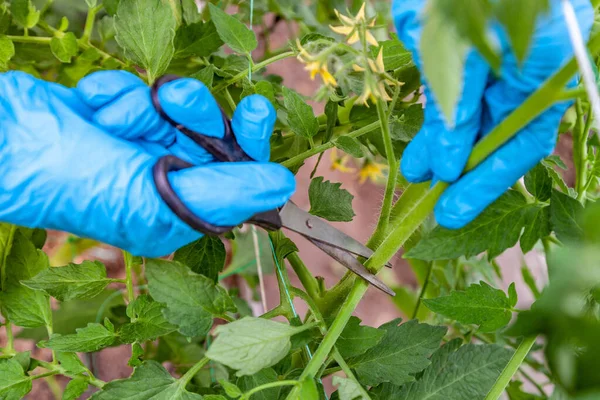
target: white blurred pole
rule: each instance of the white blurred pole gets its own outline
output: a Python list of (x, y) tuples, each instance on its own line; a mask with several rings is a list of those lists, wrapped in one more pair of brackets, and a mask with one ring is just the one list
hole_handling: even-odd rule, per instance
[(592, 66), (592, 61), (588, 54), (585, 41), (578, 23), (574, 8), (569, 0), (562, 0), (563, 11), (570, 38), (583, 80), (584, 86), (587, 92), (589, 100), (591, 104), (593, 113), (589, 118), (593, 118), (593, 125), (596, 130), (596, 134), (600, 135), (600, 96)]

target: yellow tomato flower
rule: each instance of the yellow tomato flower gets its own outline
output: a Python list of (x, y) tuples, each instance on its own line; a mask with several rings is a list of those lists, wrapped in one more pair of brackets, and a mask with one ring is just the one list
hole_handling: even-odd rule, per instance
[(336, 33), (343, 35), (348, 36), (347, 43), (352, 45), (356, 43), (360, 40), (360, 36), (358, 27), (364, 26), (365, 41), (374, 46), (380, 46), (376, 39), (370, 31), (368, 27), (373, 27), (375, 23), (375, 17), (368, 23), (366, 16), (366, 3), (364, 3), (357, 14), (353, 17), (346, 16), (342, 14), (337, 10), (335, 10), (336, 15), (343, 25), (341, 26), (330, 26), (331, 30)]
[(375, 183), (379, 182), (377, 181), (384, 176), (383, 171), (387, 166), (370, 160), (367, 160), (360, 170), (359, 174), (360, 180), (359, 178), (359, 183), (365, 183), (368, 178), (371, 182)]
[(333, 75), (329, 71), (327, 65), (322, 64), (318, 61), (314, 61), (312, 62), (308, 62), (305, 67), (305, 70), (310, 71), (311, 80), (314, 80), (317, 74), (320, 74), (323, 80), (324, 84), (330, 86), (335, 87), (337, 86), (337, 82)]
[(332, 148), (330, 155), (330, 159), (332, 163), (331, 166), (331, 171), (335, 170), (339, 171), (343, 173), (351, 173), (356, 172), (354, 168), (349, 167), (346, 165), (350, 157), (346, 155), (339, 157), (337, 153), (337, 148)]

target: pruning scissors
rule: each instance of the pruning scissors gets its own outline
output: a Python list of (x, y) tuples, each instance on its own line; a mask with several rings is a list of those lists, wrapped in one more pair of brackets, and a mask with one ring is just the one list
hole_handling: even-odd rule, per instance
[[(293, 202), (289, 201), (279, 209), (257, 214), (246, 222), (263, 228), (269, 231), (274, 231), (285, 228), (301, 235), (334, 259), (378, 289), (392, 296), (396, 295), (391, 289), (365, 268), (363, 264), (357, 260), (356, 256), (368, 258), (373, 254), (372, 250), (356, 240), (335, 228), (327, 222), (300, 209)], [(165, 75), (157, 80), (152, 87), (151, 94), (153, 104), (158, 113), (168, 122), (208, 152), (218, 161), (225, 162), (253, 161), (238, 144), (231, 126), (231, 121), (221, 109), (225, 130), (224, 138), (211, 137), (191, 130), (171, 119), (162, 109), (158, 95), (159, 88), (166, 83), (179, 79), (177, 75)], [(194, 167), (193, 165), (172, 155), (159, 158), (153, 169), (154, 181), (159, 194), (172, 211), (192, 228), (206, 235), (220, 235), (232, 230), (234, 227), (215, 226), (199, 218), (184, 204), (174, 191), (167, 177), (168, 172)]]

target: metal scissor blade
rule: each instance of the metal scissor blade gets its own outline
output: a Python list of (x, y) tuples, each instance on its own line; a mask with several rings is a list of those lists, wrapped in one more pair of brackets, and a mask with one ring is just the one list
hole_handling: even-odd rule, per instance
[(391, 296), (395, 296), (395, 292), (386, 285), (374, 275), (367, 270), (359, 261), (350, 254), (338, 248), (329, 245), (329, 244), (307, 237), (305, 237), (316, 246), (357, 275), (378, 289)]
[[(289, 200), (279, 213), (282, 220), (282, 226), (290, 230), (328, 245), (364, 258), (369, 258), (373, 253), (373, 251), (350, 236), (340, 231), (329, 224), (319, 217), (314, 216), (299, 208)], [(387, 263), (385, 266), (391, 268), (391, 263)]]

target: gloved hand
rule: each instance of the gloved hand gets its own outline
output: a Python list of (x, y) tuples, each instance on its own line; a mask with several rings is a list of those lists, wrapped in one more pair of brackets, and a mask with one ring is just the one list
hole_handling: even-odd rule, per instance
[[(401, 164), (401, 172), (410, 182), (423, 182), (432, 178), (453, 183), (444, 193), (435, 208), (435, 216), (438, 223), (446, 228), (460, 228), (471, 221), (537, 163), (552, 152), (555, 145), (559, 122), (567, 107), (567, 103), (557, 104), (533, 121), (515, 137), (473, 170), (460, 178), (461, 173), (476, 141), (502, 121), (574, 54), (560, 6), (560, 0), (551, 0), (551, 11), (538, 19), (529, 54), (520, 66), (510, 47), (510, 40), (501, 26), (491, 27), (499, 40), (503, 58), (500, 77), (495, 77), (483, 58), (474, 49), (468, 53), (463, 76), (455, 79), (464, 79), (464, 89), (457, 108), (454, 129), (448, 129), (443, 116), (436, 104), (431, 91), (426, 88), (425, 125), (405, 150)], [(422, 17), (425, 0), (394, 0), (393, 13), (400, 40), (413, 54), (416, 64), (420, 65), (419, 55)], [(592, 25), (594, 13), (589, 0), (571, 0), (577, 15), (580, 27), (587, 37)]]
[[(273, 209), (285, 203), (295, 190), (294, 176), (283, 167), (269, 162), (269, 142), (276, 116), (272, 105), (261, 96), (251, 96), (241, 100), (232, 122), (240, 146), (258, 162), (246, 163), (212, 163), (210, 155), (158, 116), (151, 103), (150, 90), (140, 79), (129, 73), (120, 71), (97, 72), (82, 80), (76, 90), (42, 81), (20, 72), (0, 73), (0, 221), (31, 227), (39, 227), (63, 230), (118, 246), (135, 254), (152, 257), (165, 255), (202, 236), (173, 214), (157, 193), (152, 176), (152, 167), (161, 155), (172, 154), (194, 163), (196, 167), (168, 174), (175, 191), (187, 206), (202, 219), (216, 225), (237, 225), (257, 213)], [(175, 121), (207, 134), (222, 136), (224, 129), (218, 105), (205, 86), (194, 79), (183, 79), (164, 85), (158, 92), (165, 112)]]

